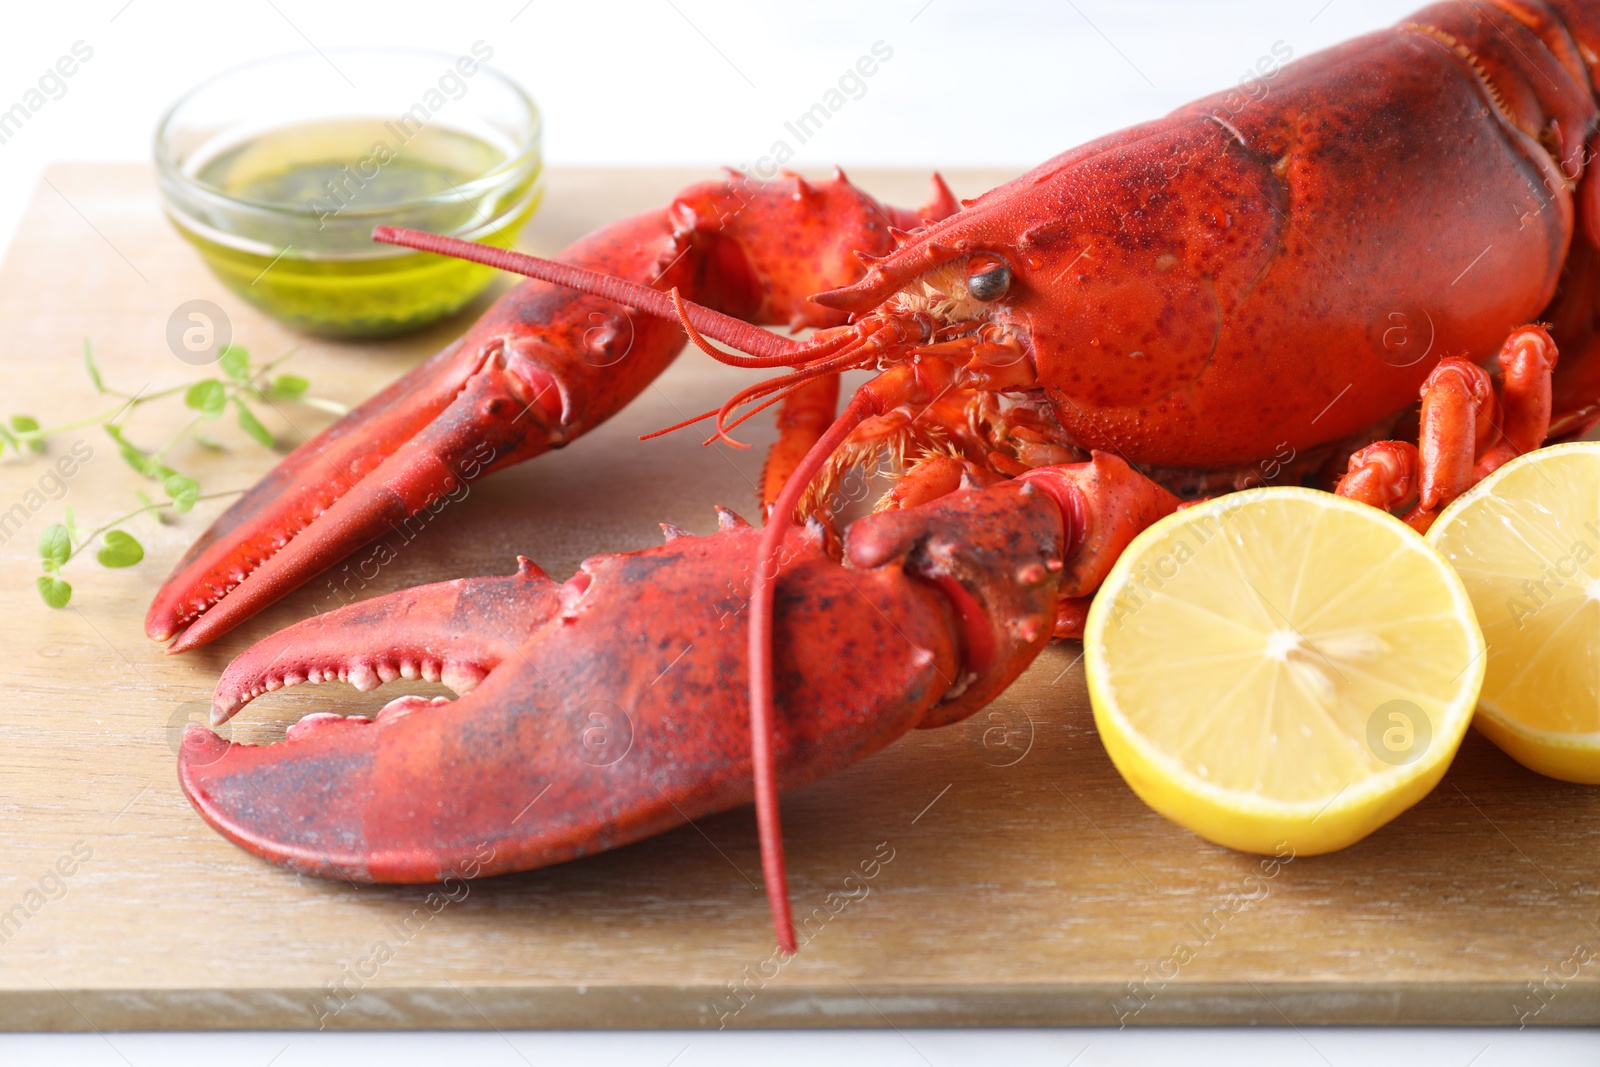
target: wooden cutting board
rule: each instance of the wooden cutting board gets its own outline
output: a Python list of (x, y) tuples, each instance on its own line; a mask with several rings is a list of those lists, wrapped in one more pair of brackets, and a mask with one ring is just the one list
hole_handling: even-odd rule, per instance
[[(207, 649), (170, 658), (141, 634), (145, 605), (183, 548), (223, 506), (209, 503), (170, 526), (131, 522), (149, 554), (139, 567), (109, 572), (85, 557), (67, 569), (77, 592), (68, 610), (48, 610), (35, 595), (37, 534), (70, 504), (86, 526), (131, 508), (138, 482), (98, 430), (64, 434), (45, 457), (0, 463), (0, 512), (21, 502), (27, 521), (0, 549), (0, 1026), (9, 1029), (229, 1028), (878, 1026), (1166, 1023), (1571, 1023), (1600, 1021), (1600, 792), (1536, 777), (1473, 734), (1440, 788), (1388, 827), (1339, 855), (1295, 859), (1264, 878), (1258, 859), (1211, 846), (1148, 810), (1121, 782), (1096, 737), (1074, 642), (1052, 646), (1002, 700), (966, 724), (913, 735), (845, 773), (785, 796), (784, 817), (794, 897), (810, 942), (781, 968), (772, 952), (751, 811), (744, 808), (621, 850), (551, 869), (454, 888), (447, 900), (426, 887), (358, 887), (293, 875), (256, 860), (206, 828), (177, 788), (173, 760), (182, 725), (202, 714), (219, 669), (246, 644), (313, 611), (316, 582)], [(164, 341), (169, 314), (187, 299), (211, 299), (231, 316), (235, 340), (263, 358), (300, 346), (292, 367), (321, 395), (354, 404), (463, 330), (476, 311), (413, 339), (344, 345), (296, 337), (222, 289), (163, 220), (147, 167), (68, 164), (50, 169), (0, 270), (1, 413), (26, 412), (52, 425), (102, 409), (80, 366), (86, 336), (113, 386), (160, 389), (205, 373), (176, 360)], [(761, 453), (701, 448), (692, 433), (640, 444), (635, 435), (715, 404), (749, 376), (687, 355), (617, 420), (567, 449), (484, 481), (369, 587), (370, 594), (461, 575), (506, 572), (521, 551), (563, 577), (587, 554), (654, 544), (659, 520), (707, 532), (716, 502), (750, 512)], [(524, 246), (547, 253), (603, 221), (658, 204), (701, 172), (556, 170)], [(309, 710), (372, 711), (397, 693), (308, 686), (260, 700), (233, 727), (235, 740), (268, 741)], [(221, 455), (183, 445), (170, 459), (210, 491), (247, 486), (274, 458), (224, 422)], [(924, 175), (867, 172), (855, 178), (886, 199), (920, 202)], [(57, 501), (46, 468), (80, 438), (94, 451)], [(176, 405), (135, 416), (131, 436), (151, 446), (167, 438), (181, 414)], [(289, 406), (269, 427), (291, 443), (327, 424), (327, 415)], [(953, 174), (958, 194), (973, 195), (1005, 175)]]

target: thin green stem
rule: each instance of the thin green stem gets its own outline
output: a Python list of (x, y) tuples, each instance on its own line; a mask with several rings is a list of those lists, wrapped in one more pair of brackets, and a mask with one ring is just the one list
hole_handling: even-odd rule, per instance
[[(11, 431), (18, 451), (58, 434), (75, 429), (98, 424), (120, 426), (123, 419), (136, 408), (146, 403), (186, 392), (194, 383), (185, 383), (151, 393), (130, 394), (108, 387), (101, 390), (102, 394), (119, 398), (122, 402), (115, 407), (95, 415), (54, 426), (28, 431)], [(245, 398), (269, 401), (271, 384), (264, 376), (299, 352), (296, 346), (255, 369), (245, 382), (222, 380), (228, 399)], [(187, 424), (165, 444), (151, 455), (157, 461), (185, 436), (191, 433), (205, 417), (201, 416)], [(312, 400), (312, 407), (330, 403), (314, 397), (293, 397), (294, 402), (305, 403)]]
[(263, 365), (254, 373), (257, 375), (264, 374), (270, 371), (278, 365), (286, 361), (299, 352), (298, 345), (288, 350), (279, 356)]
[(166, 397), (186, 390), (194, 383), (186, 383), (149, 394), (128, 394), (118, 390), (108, 388), (104, 390), (105, 395), (117, 396), (133, 402), (135, 405)]
[[(69, 562), (83, 550), (91, 545), (100, 535), (138, 515), (168, 507), (175, 506), (175, 501), (169, 500), (144, 505), (105, 523), (82, 535), (79, 543), (72, 551), (65, 562)], [(245, 490), (231, 490), (198, 495), (196, 502), (238, 495)]]
[(202, 414), (197, 416), (178, 430), (170, 439), (157, 450), (149, 455), (154, 462), (159, 462), (166, 452), (185, 436), (193, 430), (202, 422), (206, 420), (206, 416)]
[(141, 401), (137, 399), (130, 400), (104, 413), (56, 426), (29, 431), (12, 431), (19, 441), (25, 443), (40, 441), (49, 436), (77, 428), (111, 421)]

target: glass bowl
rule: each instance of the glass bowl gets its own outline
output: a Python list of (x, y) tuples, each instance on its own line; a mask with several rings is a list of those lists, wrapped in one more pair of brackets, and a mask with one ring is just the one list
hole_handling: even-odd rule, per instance
[(479, 42), (468, 55), (359, 47), (293, 54), (256, 61), (211, 78), (175, 102), (157, 126), (154, 149), (159, 186), (169, 218), (227, 287), (254, 306), (302, 330), (328, 336), (369, 337), (405, 332), (454, 312), (483, 291), (497, 273), (489, 267), (372, 242), (371, 231), (379, 223), (414, 228), (509, 247), (540, 201), (540, 114), (522, 88), (482, 63), (493, 53)]

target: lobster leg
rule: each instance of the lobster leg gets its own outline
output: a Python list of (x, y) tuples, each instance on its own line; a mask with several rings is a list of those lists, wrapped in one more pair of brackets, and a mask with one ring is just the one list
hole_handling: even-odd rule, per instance
[(1179, 508), (1179, 498), (1133, 469), (1122, 458), (1095, 451), (1088, 462), (1036, 468), (1019, 477), (1048, 491), (1070, 518), (1067, 528), (1077, 536), (1066, 545), (1053, 636), (1059, 638), (1081, 639), (1092, 597), (1130, 542), (1148, 526)]
[(1417, 447), (1407, 441), (1377, 441), (1350, 456), (1347, 473), (1340, 478), (1336, 491), (1340, 495), (1389, 512), (1414, 497), (1418, 464)]
[(1494, 431), (1495, 394), (1487, 371), (1465, 359), (1446, 358), (1430, 374), (1422, 388), (1419, 440), (1419, 501), (1416, 509), (1407, 518), (1414, 525), (1431, 525), (1431, 518), (1472, 485), (1475, 457)]
[(1464, 359), (1444, 358), (1422, 385), (1419, 446), (1397, 441), (1379, 441), (1355, 453), (1335, 492), (1390, 511), (1417, 496), (1404, 521), (1424, 532), (1447, 505), (1510, 459), (1542, 445), (1551, 427), (1552, 375), (1557, 361), (1557, 350), (1543, 326), (1525, 326), (1511, 333), (1497, 356), (1501, 377), (1497, 384), (1484, 369)]
[(884, 503), (884, 509), (898, 509), (915, 507), (956, 491), (966, 485), (980, 485), (995, 479), (993, 474), (984, 479), (986, 472), (975, 463), (944, 454), (932, 454), (908, 468), (893, 486)]
[(1541, 447), (1551, 428), (1553, 371), (1557, 363), (1558, 350), (1544, 329), (1533, 327), (1516, 331), (1509, 337), (1498, 356), (1501, 374), (1499, 439), (1479, 456), (1474, 471), (1476, 480), (1481, 480), (1517, 456)]
[[(479, 476), (566, 444), (612, 415), (648, 385), (681, 350), (684, 335), (673, 321), (636, 313), (612, 300), (530, 279), (506, 295), (458, 342), (305, 444), (219, 518), (177, 566), (150, 607), (145, 630), (155, 640), (177, 637), (169, 651), (183, 651), (211, 640), (353, 551)], [(816, 185), (795, 177), (761, 183), (736, 176), (688, 188), (668, 207), (604, 227), (562, 252), (562, 261), (662, 289), (674, 288), (742, 320), (799, 326), (840, 326), (845, 314), (811, 303), (805, 295), (862, 273), (854, 252), (885, 252), (892, 244), (891, 229), (955, 210), (947, 189), (936, 179), (934, 199), (917, 213), (884, 206), (850, 185), (842, 176)]]
[(1003, 478), (986, 460), (988, 442), (972, 431), (969, 418), (972, 390), (946, 385), (930, 398), (924, 394), (866, 418), (851, 431), (801, 498), (799, 513), (831, 520), (833, 513), (869, 487), (866, 479), (848, 484), (848, 473), (896, 471), (892, 485), (874, 510), (913, 507), (963, 488), (983, 487)]
[(763, 470), (761, 504), (764, 519), (783, 486), (804, 457), (836, 418), (840, 388), (839, 373), (830, 373), (804, 383), (781, 404), (777, 418), (778, 438), (771, 447)]

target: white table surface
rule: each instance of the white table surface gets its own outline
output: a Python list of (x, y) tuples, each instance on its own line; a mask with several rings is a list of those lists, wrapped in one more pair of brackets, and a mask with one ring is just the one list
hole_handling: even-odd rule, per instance
[[(97, 0), (8, 5), (0, 45), (0, 111), (19, 101), (40, 75), (80, 41), (94, 54), (0, 149), (0, 243), (9, 240), (44, 163), (59, 159), (147, 159), (154, 121), (169, 102), (200, 79), (241, 62), (281, 52), (359, 43), (424, 46), (459, 55), (480, 40), (494, 49), (494, 64), (530, 88), (545, 113), (547, 158), (554, 163), (753, 165), (783, 133), (783, 122), (805, 111), (878, 41), (894, 54), (819, 134), (796, 149), (795, 165), (1028, 165), (1097, 135), (1161, 113), (1205, 93), (1234, 85), (1262, 57), (1287, 47), (1297, 56), (1395, 21), (1420, 4), (1418, 0), (1038, 0), (1005, 4), (960, 0), (812, 0), (742, 5), (732, 0), (650, 0), (613, 4), (521, 0), (330, 3), (325, 0)], [(1580, 1031), (1329, 1029), (1071, 1030), (747, 1033), (195, 1034), (0, 1035), (0, 1064), (298, 1067), (380, 1061), (395, 1067), (450, 1062), (479, 1066), (575, 1062), (670, 1066), (866, 1062), (878, 1067), (991, 1063), (1084, 1067), (1143, 1064), (1405, 1067), (1600, 1064), (1600, 1036)]]

